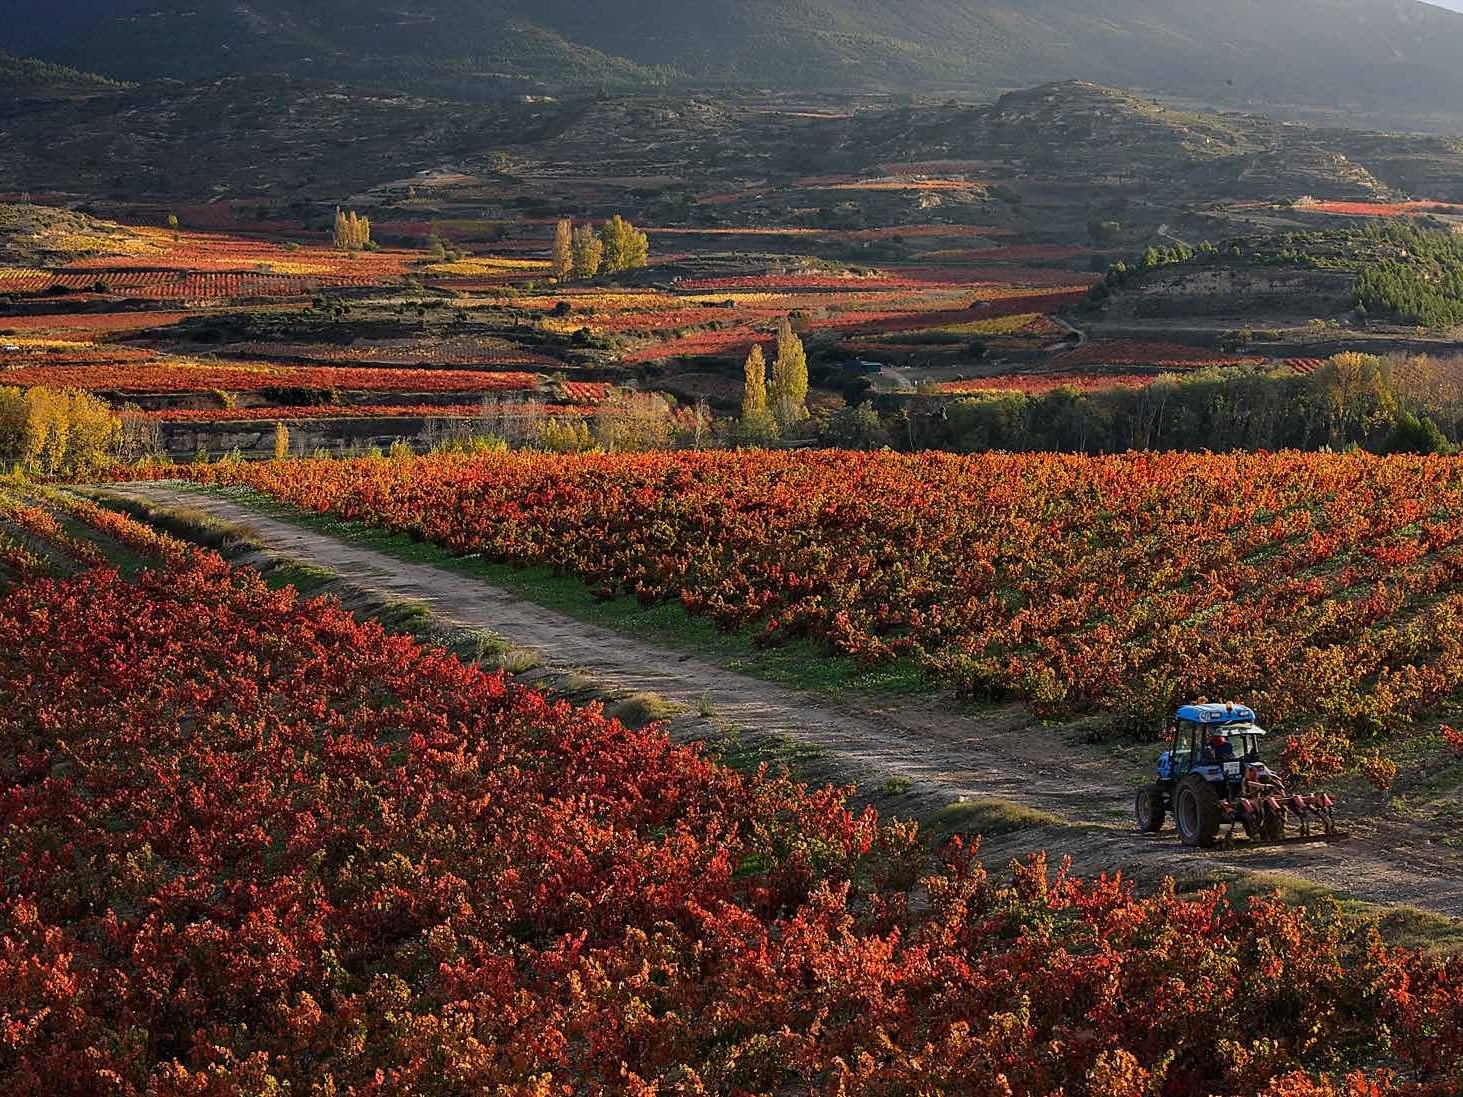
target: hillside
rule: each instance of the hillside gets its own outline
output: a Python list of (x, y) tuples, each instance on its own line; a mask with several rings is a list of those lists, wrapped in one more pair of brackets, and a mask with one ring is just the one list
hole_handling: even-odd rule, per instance
[(17, 266), (64, 261), (84, 257), (147, 255), (162, 250), (157, 236), (67, 210), (35, 205), (0, 204), (0, 262)]
[(16, 57), (0, 50), (0, 94), (19, 94), (80, 93), (96, 91), (113, 90), (120, 86), (117, 82), (104, 77), (36, 59)]
[[(372, 203), (410, 198), (428, 172), (436, 199), (465, 202), (464, 213), (515, 216), (524, 208), (622, 210), (673, 222), (801, 224), (820, 215), (858, 224), (897, 224), (926, 218), (937, 204), (957, 221), (1008, 225), (1009, 217), (988, 202), (957, 201), (956, 191), (911, 185), (850, 193), (846, 188), (897, 165), (953, 162), (967, 199), (988, 196), (996, 182), (1023, 193), (1028, 214), (1047, 236), (1085, 235), (1089, 218), (1179, 227), (1190, 210), (1221, 201), (1311, 197), (1347, 201), (1414, 197), (1463, 201), (1463, 144), (1454, 139), (1316, 128), (1257, 115), (1173, 109), (1129, 92), (1074, 80), (1006, 94), (989, 105), (870, 106), (853, 112), (805, 109), (807, 97), (719, 93), (498, 98), (492, 103), (374, 91), (325, 81), (278, 75), (161, 83), (39, 102), (24, 96), (3, 117), (0, 174), (17, 190), (83, 195), (192, 197), (229, 193), (335, 203), (344, 194), (373, 193)], [(1226, 230), (1190, 225), (1198, 235), (1224, 235)], [(840, 190), (829, 190), (829, 175), (847, 176)]]
[(575, 0), (488, 0), (470, 5), (437, 0), (400, 4), (323, 0), (304, 13), (284, 0), (259, 0), (246, 6), (223, 0), (154, 4), (144, 11), (90, 0), (15, 0), (8, 15), (6, 48), (138, 79), (162, 75), (191, 78), (252, 71), (284, 71), (357, 81), (368, 80), (457, 95), (507, 87), (659, 84), (668, 80), (721, 81), (804, 87), (910, 87), (953, 82), (990, 90), (1079, 77), (1222, 102), (1407, 112), (1419, 116), (1455, 113), (1463, 84), (1455, 59), (1463, 45), (1463, 16), (1416, 0), (1295, 0), (1214, 4), (1199, 0), (718, 0), (689, 6), (677, 0), (614, 0), (589, 6)]

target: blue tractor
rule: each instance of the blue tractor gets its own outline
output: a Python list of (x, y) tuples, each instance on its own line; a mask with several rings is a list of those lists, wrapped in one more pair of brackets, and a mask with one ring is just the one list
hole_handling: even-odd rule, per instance
[(1156, 781), (1138, 791), (1134, 811), (1141, 832), (1159, 834), (1170, 811), (1183, 844), (1193, 847), (1213, 846), (1222, 828), (1228, 828), (1226, 837), (1231, 841), (1238, 826), (1253, 840), (1272, 842), (1285, 839), (1288, 814), (1297, 817), (1301, 837), (1311, 838), (1312, 824), (1318, 824), (1325, 838), (1336, 837), (1333, 799), (1325, 794), (1305, 796), (1288, 793), (1282, 781), (1261, 761), (1260, 748), (1265, 734), (1250, 707), (1233, 703), (1202, 703), (1181, 707), (1167, 730), (1168, 749), (1159, 758)]

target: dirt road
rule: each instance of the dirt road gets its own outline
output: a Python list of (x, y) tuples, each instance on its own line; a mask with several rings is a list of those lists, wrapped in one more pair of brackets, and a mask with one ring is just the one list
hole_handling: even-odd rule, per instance
[(429, 565), (416, 564), (301, 526), (194, 487), (165, 484), (111, 485), (110, 490), (159, 505), (191, 508), (249, 528), (259, 542), (277, 554), (332, 571), (368, 592), (427, 604), (448, 624), (489, 631), (516, 645), (536, 650), (553, 666), (576, 670), (615, 688), (649, 692), (735, 728), (746, 738), (788, 737), (818, 752), (809, 776), (857, 784), (876, 793), (891, 778), (901, 778), (879, 806), (926, 820), (960, 799), (1000, 798), (1059, 816), (1071, 825), (1023, 830), (985, 844), (992, 859), (1044, 847), (1054, 856), (1069, 854), (1082, 874), (1119, 870), (1146, 881), (1169, 875), (1204, 877), (1231, 871), (1284, 873), (1369, 902), (1408, 905), (1463, 918), (1463, 880), (1415, 849), (1398, 848), (1398, 835), (1364, 831), (1341, 843), (1190, 852), (1172, 834), (1149, 839), (1136, 833), (1131, 820), (1132, 773), (1098, 750), (1067, 739), (1059, 730), (1036, 725), (1016, 706), (972, 715), (943, 706), (939, 700), (810, 694), (754, 679), (692, 654), (663, 648), (547, 610), (485, 582)]

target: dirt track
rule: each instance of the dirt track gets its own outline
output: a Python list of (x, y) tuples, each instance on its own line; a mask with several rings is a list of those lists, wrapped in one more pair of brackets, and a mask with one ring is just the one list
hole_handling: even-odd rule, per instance
[(1118, 871), (1149, 881), (1165, 875), (1202, 876), (1228, 871), (1285, 873), (1369, 902), (1410, 905), (1463, 918), (1463, 881), (1440, 863), (1424, 868), (1425, 852), (1401, 847), (1398, 833), (1358, 832), (1346, 842), (1196, 852), (1181, 848), (1170, 829), (1159, 839), (1139, 836), (1131, 823), (1132, 774), (1092, 748), (1065, 741), (1058, 731), (1037, 726), (1017, 707), (974, 715), (951, 711), (936, 700), (809, 694), (748, 677), (706, 660), (593, 626), (527, 602), (488, 583), (431, 566), (411, 563), (274, 517), (199, 489), (163, 484), (133, 484), (108, 489), (156, 504), (191, 508), (249, 528), (274, 553), (331, 570), (365, 591), (428, 604), (446, 623), (490, 631), (513, 644), (538, 651), (551, 666), (576, 670), (613, 687), (654, 693), (689, 710), (706, 709), (722, 725), (735, 725), (746, 738), (788, 736), (820, 752), (812, 777), (854, 782), (875, 791), (892, 775), (909, 778), (909, 792), (884, 801), (885, 808), (926, 818), (959, 799), (1002, 798), (1058, 815), (1075, 826), (1021, 831), (986, 845), (989, 856), (1014, 856), (1036, 846), (1071, 856), (1079, 872)]

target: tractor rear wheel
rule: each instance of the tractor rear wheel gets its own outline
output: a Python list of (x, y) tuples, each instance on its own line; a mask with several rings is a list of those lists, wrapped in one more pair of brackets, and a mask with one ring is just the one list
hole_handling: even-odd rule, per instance
[(1163, 829), (1166, 815), (1162, 789), (1159, 785), (1153, 784), (1138, 790), (1135, 801), (1135, 813), (1138, 827), (1141, 833), (1150, 834), (1157, 834)]
[(1191, 847), (1207, 847), (1213, 845), (1221, 823), (1219, 799), (1212, 786), (1201, 777), (1194, 775), (1187, 778), (1180, 784), (1174, 799), (1175, 819), (1180, 837), (1184, 844)]

